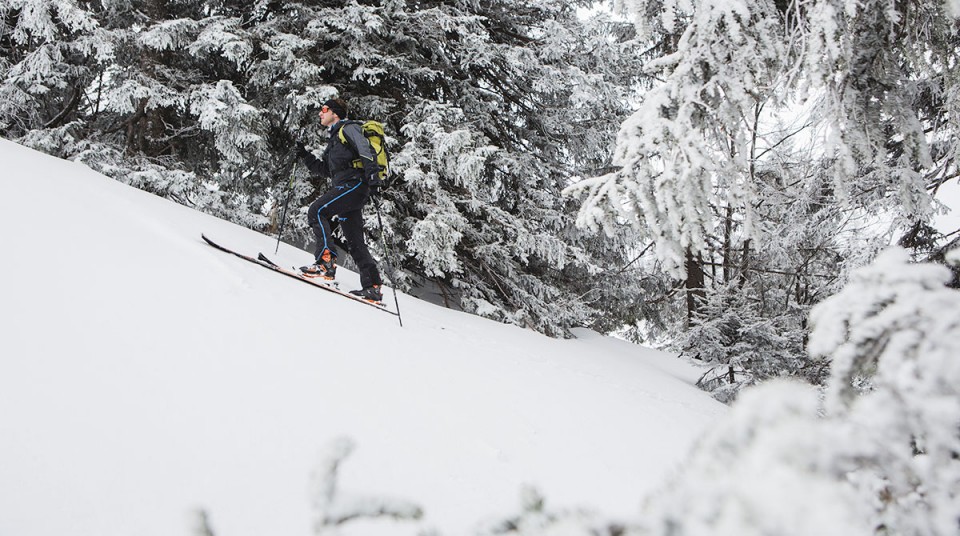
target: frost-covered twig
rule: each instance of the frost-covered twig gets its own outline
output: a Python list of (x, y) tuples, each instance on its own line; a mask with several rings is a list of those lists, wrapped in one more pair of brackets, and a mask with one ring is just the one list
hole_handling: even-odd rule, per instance
[(390, 518), (401, 520), (419, 520), (423, 514), (421, 507), (406, 500), (375, 496), (357, 497), (343, 497), (338, 487), (338, 475), (340, 466), (344, 459), (352, 453), (355, 447), (354, 441), (344, 436), (333, 441), (326, 450), (314, 474), (315, 504), (318, 516), (315, 525), (315, 533), (319, 535), (325, 534), (327, 530), (357, 519)]

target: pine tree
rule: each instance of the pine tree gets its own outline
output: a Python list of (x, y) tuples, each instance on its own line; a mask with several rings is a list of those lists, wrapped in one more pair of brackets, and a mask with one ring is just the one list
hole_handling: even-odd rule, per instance
[(572, 191), (590, 192), (578, 219), (581, 225), (610, 233), (621, 218), (639, 224), (656, 242), (656, 252), (669, 272), (685, 278), (688, 256), (706, 251), (717, 224), (711, 215), (722, 202), (741, 212), (748, 228), (754, 218), (749, 204), (755, 189), (750, 131), (755, 128), (757, 110), (777, 96), (775, 91), (786, 56), (782, 28), (775, 6), (768, 1), (739, 6), (725, 2), (707, 2), (687, 8), (680, 33), (675, 6), (637, 0), (632, 6), (640, 13), (663, 9), (658, 28), (668, 33), (652, 38), (676, 38), (676, 51), (668, 51), (645, 65), (646, 72), (657, 73), (662, 81), (644, 94), (640, 107), (620, 129), (616, 153), (617, 172), (579, 183)]
[(5, 0), (0, 3), (0, 53), (0, 132), (7, 138), (24, 138), (27, 144), (55, 154), (59, 153), (67, 132), (74, 127), (78, 112), (87, 96), (85, 91), (97, 73), (97, 65), (109, 61), (113, 53), (111, 44), (105, 37), (106, 32), (86, 8), (87, 3), (70, 0)]
[[(865, 222), (879, 214), (897, 216), (899, 229), (922, 229), (934, 208), (930, 192), (956, 175), (955, 75), (943, 66), (957, 64), (953, 24), (938, 2), (889, 8), (882, 4), (760, 2), (751, 3), (622, 0), (615, 5), (635, 21), (653, 56), (643, 69), (659, 75), (642, 96), (639, 108), (619, 131), (614, 172), (587, 179), (567, 190), (584, 196), (578, 223), (595, 231), (616, 234), (629, 221), (655, 246), (656, 257), (666, 271), (683, 283), (686, 313), (679, 338), (690, 355), (711, 355), (710, 360), (726, 367), (708, 382), (718, 389), (737, 378), (738, 345), (746, 344), (764, 358), (741, 371), (745, 380), (787, 372), (822, 382), (822, 370), (802, 357), (806, 315), (811, 306), (834, 291), (850, 268), (869, 262), (885, 238), (882, 233), (863, 233)], [(748, 338), (742, 329), (759, 321), (778, 327), (767, 336)], [(792, 341), (784, 355), (780, 337)]]
[[(581, 296), (590, 289), (584, 282), (624, 262), (627, 241), (590, 238), (573, 226), (574, 203), (559, 195), (578, 168), (606, 166), (609, 155), (603, 141), (624, 114), (627, 94), (622, 78), (612, 78), (624, 49), (607, 39), (606, 26), (595, 26), (591, 36), (570, 5), (552, 1), (516, 2), (387, 2), (381, 5), (351, 4), (336, 8), (312, 7), (309, 32), (323, 41), (318, 61), (360, 117), (384, 119), (394, 140), (392, 160), (403, 186), (387, 196), (385, 225), (409, 278), (407, 285), (439, 284), (464, 310), (561, 336), (570, 327), (587, 323), (604, 308), (588, 304)], [(598, 68), (583, 46), (593, 46), (611, 61)], [(590, 298), (602, 302), (602, 294)]]
[(812, 4), (806, 14), (805, 69), (812, 84), (824, 94), (819, 108), (825, 122), (831, 126), (828, 150), (833, 164), (835, 187), (850, 204), (872, 210), (889, 210), (899, 217), (900, 228), (908, 228), (918, 221), (928, 222), (934, 208), (930, 192), (946, 181), (957, 177), (956, 160), (958, 154), (956, 114), (958, 103), (956, 65), (960, 57), (956, 44), (956, 20), (947, 13), (943, 2), (927, 1), (893, 5), (877, 1), (855, 3), (822, 0)]

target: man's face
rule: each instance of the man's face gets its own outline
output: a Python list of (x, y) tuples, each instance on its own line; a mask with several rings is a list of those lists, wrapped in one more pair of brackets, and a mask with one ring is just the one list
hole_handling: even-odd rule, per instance
[(322, 106), (319, 113), (322, 126), (329, 127), (336, 123), (339, 119), (337, 115), (330, 110), (327, 106)]

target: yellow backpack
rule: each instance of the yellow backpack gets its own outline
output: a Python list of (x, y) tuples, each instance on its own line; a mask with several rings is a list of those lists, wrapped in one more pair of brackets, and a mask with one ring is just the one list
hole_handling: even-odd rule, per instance
[[(363, 134), (370, 142), (376, 156), (376, 160), (380, 170), (378, 175), (382, 183), (386, 183), (386, 180), (389, 174), (389, 159), (386, 147), (384, 128), (382, 123), (374, 120), (367, 120), (365, 121), (349, 121), (350, 123), (359, 124)], [(342, 127), (339, 131), (339, 138), (342, 143), (348, 144)], [(361, 159), (357, 159), (352, 162), (353, 168), (362, 168), (363, 166)]]

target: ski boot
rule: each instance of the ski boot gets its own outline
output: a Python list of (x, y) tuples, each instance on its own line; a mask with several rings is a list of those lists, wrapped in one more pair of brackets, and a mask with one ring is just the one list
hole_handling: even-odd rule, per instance
[(314, 278), (321, 278), (327, 280), (334, 280), (336, 272), (336, 265), (333, 260), (334, 257), (330, 249), (325, 249), (319, 258), (312, 265), (301, 267), (300, 270), (304, 276)]
[(382, 304), (382, 293), (378, 284), (358, 290), (352, 290), (350, 293), (372, 303)]

